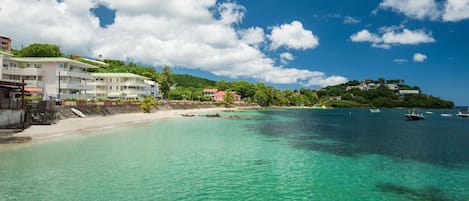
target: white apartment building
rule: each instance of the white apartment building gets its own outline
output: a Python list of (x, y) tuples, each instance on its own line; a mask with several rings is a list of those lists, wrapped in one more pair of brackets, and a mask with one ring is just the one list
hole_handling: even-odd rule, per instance
[(149, 78), (142, 76), (130, 73), (90, 73), (94, 78), (94, 80), (88, 84), (94, 88), (88, 92), (87, 90), (87, 95), (93, 96), (97, 98), (101, 98), (106, 99), (106, 98), (127, 99), (141, 99), (147, 96), (152, 95), (152, 91), (155, 92), (156, 87), (156, 95), (158, 95), (157, 89), (158, 87), (157, 83), (153, 82)]
[(98, 67), (69, 59), (56, 57), (42, 58), (40, 57), (34, 58), (11, 57), (4, 55), (0, 57), (0, 80), (20, 82), (22, 79), (26, 83), (25, 90), (33, 93), (42, 94), (44, 100), (51, 99), (64, 99), (73, 98), (80, 99), (87, 98), (85, 95), (87, 90), (93, 89), (86, 83), (94, 78), (85, 70)]

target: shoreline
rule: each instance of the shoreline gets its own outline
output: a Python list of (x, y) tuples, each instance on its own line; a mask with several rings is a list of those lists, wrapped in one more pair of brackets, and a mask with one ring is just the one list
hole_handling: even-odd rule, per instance
[(27, 146), (34, 144), (48, 142), (61, 139), (66, 137), (89, 133), (97, 131), (108, 131), (141, 123), (146, 123), (164, 120), (167, 119), (184, 118), (181, 114), (199, 114), (213, 112), (222, 112), (227, 110), (236, 111), (245, 109), (258, 108), (256, 107), (236, 107), (232, 108), (218, 107), (216, 108), (190, 109), (184, 110), (173, 110), (159, 111), (151, 113), (132, 113), (118, 114), (106, 116), (91, 116), (84, 118), (69, 118), (61, 120), (58, 123), (50, 125), (34, 125), (21, 132), (15, 134), (12, 136), (23, 137), (32, 137), (31, 141), (23, 143), (0, 144), (0, 152)]

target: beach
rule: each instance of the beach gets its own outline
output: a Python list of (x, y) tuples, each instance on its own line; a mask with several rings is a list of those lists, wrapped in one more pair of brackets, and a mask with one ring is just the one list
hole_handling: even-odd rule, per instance
[(23, 131), (14, 135), (20, 137), (31, 137), (33, 141), (25, 143), (5, 144), (0, 144), (0, 152), (7, 150), (23, 147), (33, 143), (41, 143), (60, 139), (69, 136), (80, 134), (84, 134), (99, 130), (110, 130), (141, 123), (151, 122), (160, 120), (178, 118), (187, 118), (182, 116), (184, 114), (210, 114), (230, 110), (238, 110), (241, 108), (228, 108), (221, 107), (217, 108), (192, 109), (184, 110), (176, 110), (158, 111), (151, 113), (129, 113), (104, 116), (90, 116), (83, 118), (69, 118), (61, 120), (58, 123), (50, 125), (34, 125)]

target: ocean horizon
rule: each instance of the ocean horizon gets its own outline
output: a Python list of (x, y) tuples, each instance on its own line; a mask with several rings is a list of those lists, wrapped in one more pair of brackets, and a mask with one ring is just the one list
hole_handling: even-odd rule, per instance
[(444, 117), (439, 114), (457, 114), (455, 109), (422, 109), (427, 119), (420, 121), (407, 121), (404, 116), (408, 109), (381, 109), (381, 113), (370, 113), (369, 109), (335, 109), (317, 110), (293, 108), (289, 109), (267, 109), (220, 113), (222, 118), (208, 118), (200, 117), (160, 120), (107, 131), (99, 130), (72, 136), (59, 141), (35, 144), (17, 149), (0, 152), (0, 200), (301, 200), (458, 200), (466, 200), (469, 196), (467, 189), (469, 185), (469, 138), (467, 134), (469, 119), (456, 117)]

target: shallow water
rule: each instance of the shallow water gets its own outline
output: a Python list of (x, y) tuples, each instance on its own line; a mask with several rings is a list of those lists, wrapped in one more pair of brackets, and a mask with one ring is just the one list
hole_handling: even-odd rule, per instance
[(298, 109), (266, 110), (223, 114), (224, 118), (185, 118), (155, 122), (121, 130), (109, 135), (79, 135), (60, 141), (34, 145), (0, 153), (0, 200), (295, 200), (299, 199), (316, 200), (469, 200), (469, 119), (440, 117), (439, 113), (455, 113), (454, 111), (436, 110), (423, 121), (406, 121), (403, 115), (407, 110), (383, 109), (381, 113), (373, 114), (364, 109), (307, 110)]

